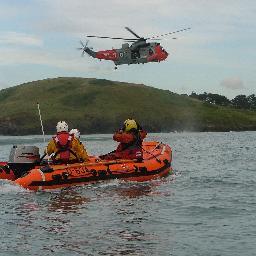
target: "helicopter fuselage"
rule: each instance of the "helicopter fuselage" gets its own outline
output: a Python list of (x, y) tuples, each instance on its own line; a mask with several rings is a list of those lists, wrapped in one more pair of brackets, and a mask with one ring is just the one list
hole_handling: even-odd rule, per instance
[(138, 41), (130, 45), (127, 43), (123, 44), (121, 49), (117, 49), (107, 50), (94, 52), (88, 48), (84, 50), (91, 56), (98, 59), (111, 60), (117, 65), (128, 64), (128, 65), (133, 64), (145, 63), (150, 62), (160, 62), (164, 60), (168, 57), (168, 53), (163, 49), (159, 43), (151, 42), (153, 43), (147, 43), (144, 41)]
[[(187, 28), (155, 36), (147, 37), (141, 37), (131, 29), (129, 27), (125, 27), (126, 30), (132, 34), (134, 38), (115, 37), (105, 36), (87, 35), (86, 38), (96, 38), (105, 39), (122, 40), (127, 43), (122, 44), (122, 48), (118, 49), (106, 50), (94, 52), (91, 48), (87, 47), (88, 39), (85, 45), (80, 40), (81, 47), (77, 49), (82, 50), (82, 57), (85, 52), (94, 58), (108, 60), (110, 60), (114, 62), (116, 66), (126, 64), (130, 65), (131, 64), (135, 64), (153, 62), (160, 62), (166, 60), (168, 54), (156, 40), (161, 40), (162, 37), (170, 35), (191, 29)], [(147, 40), (155, 40), (153, 41), (147, 42)], [(177, 39), (176, 37), (171, 39)]]

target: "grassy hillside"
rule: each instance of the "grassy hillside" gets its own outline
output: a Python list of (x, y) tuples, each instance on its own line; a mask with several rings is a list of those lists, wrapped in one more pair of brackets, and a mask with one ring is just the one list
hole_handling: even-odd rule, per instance
[(202, 102), (192, 98), (185, 96), (178, 95), (166, 90), (162, 90), (142, 85), (116, 82), (105, 80), (78, 78), (58, 78), (32, 82), (6, 89), (0, 91), (0, 134), (9, 134), (13, 135), (30, 134), (40, 134), (41, 130), (37, 107), (37, 102), (39, 102), (46, 133), (51, 134), (55, 132), (56, 121), (65, 120), (69, 123), (70, 128), (78, 127), (82, 133), (111, 133), (119, 127), (123, 120), (130, 117), (136, 118), (146, 130), (153, 132), (180, 130), (197, 131), (218, 131), (241, 130), (256, 130), (256, 112), (244, 111), (221, 107)]

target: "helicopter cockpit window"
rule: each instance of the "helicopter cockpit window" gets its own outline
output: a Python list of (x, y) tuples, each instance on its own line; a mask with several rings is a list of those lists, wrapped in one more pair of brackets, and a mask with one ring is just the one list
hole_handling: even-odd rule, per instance
[(161, 51), (165, 53), (166, 52), (164, 48), (161, 46), (160, 47)]
[(153, 51), (150, 47), (149, 51), (149, 55), (152, 55), (153, 53)]

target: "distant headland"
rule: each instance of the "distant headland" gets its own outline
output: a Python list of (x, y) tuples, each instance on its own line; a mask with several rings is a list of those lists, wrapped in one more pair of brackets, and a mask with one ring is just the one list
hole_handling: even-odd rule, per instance
[(137, 119), (146, 130), (150, 132), (195, 131), (233, 131), (256, 130), (256, 112), (254, 108), (247, 105), (239, 105), (239, 100), (243, 101), (243, 97), (233, 99), (233, 101), (227, 101), (223, 98), (220, 99), (216, 94), (202, 94), (198, 95), (193, 92), (190, 96), (177, 94), (170, 91), (150, 87), (145, 85), (111, 81), (103, 79), (85, 78), (58, 78), (35, 81), (4, 89), (0, 91), (0, 135), (18, 135), (41, 134), (41, 129), (37, 106), (39, 101), (44, 127), (46, 134), (54, 134), (56, 123), (60, 120), (66, 120), (69, 124), (70, 128), (78, 128), (82, 134), (103, 133), (111, 133), (117, 129), (121, 124), (123, 120), (131, 117)]

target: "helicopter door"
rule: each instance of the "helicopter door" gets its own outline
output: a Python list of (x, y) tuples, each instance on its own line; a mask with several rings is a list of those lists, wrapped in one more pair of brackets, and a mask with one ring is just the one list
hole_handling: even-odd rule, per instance
[(139, 50), (137, 49), (138, 50), (133, 50), (131, 53), (131, 57), (132, 59), (136, 59), (140, 58), (140, 54), (141, 55)]

